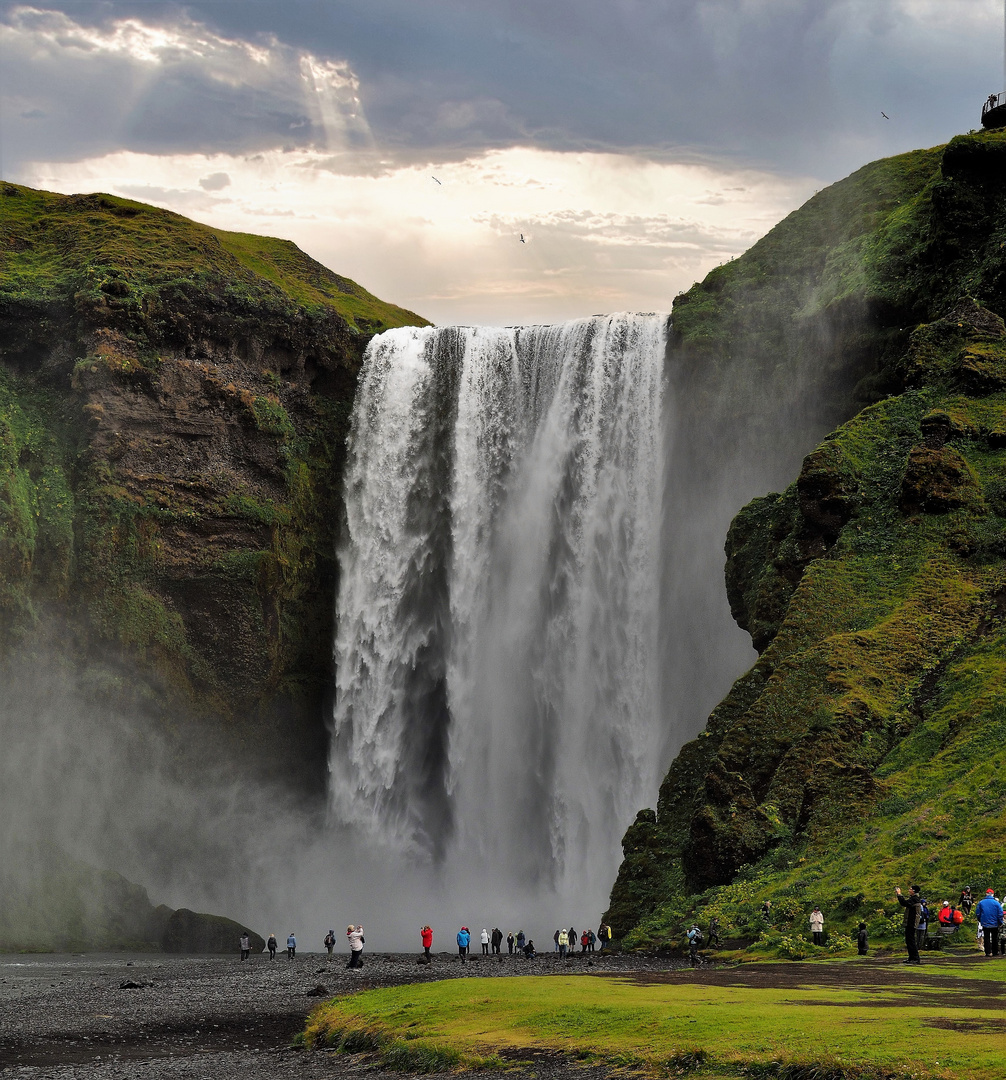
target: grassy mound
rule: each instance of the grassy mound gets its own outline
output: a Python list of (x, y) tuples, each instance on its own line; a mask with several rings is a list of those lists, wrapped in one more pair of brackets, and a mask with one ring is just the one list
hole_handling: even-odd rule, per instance
[(1000, 1014), (1006, 974), (1000, 965), (950, 961), (905, 973), (901, 966), (873, 963), (770, 966), (756, 972), (677, 972), (658, 977), (518, 977), (503, 979), (458, 979), (349, 995), (323, 1004), (310, 1017), (302, 1041), (307, 1046), (387, 1054), (390, 1047), (408, 1048), (419, 1072), (426, 1055), (446, 1055), (438, 1067), (482, 1065), (488, 1060), (525, 1061), (530, 1053), (552, 1051), (580, 1061), (659, 1074), (723, 1077), (779, 1077), (795, 1080), (833, 1080), (906, 1077), (979, 1078), (1000, 1067), (1002, 1024)]

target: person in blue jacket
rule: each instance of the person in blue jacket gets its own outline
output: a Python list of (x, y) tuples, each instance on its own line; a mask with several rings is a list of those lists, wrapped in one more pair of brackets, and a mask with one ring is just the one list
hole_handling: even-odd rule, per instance
[(297, 943), (296, 938), (292, 931), (288, 936), (287, 943), (288, 955), (288, 959), (293, 959), (295, 956)]
[(999, 936), (1004, 920), (1004, 913), (1002, 905), (995, 898), (993, 889), (989, 888), (984, 898), (976, 905), (975, 910), (979, 926), (983, 933), (984, 952), (987, 957), (998, 955)]
[(457, 936), (457, 942), (459, 950), (459, 955), (462, 961), (465, 962), (468, 950), (470, 939), (470, 932), (467, 927), (462, 926)]

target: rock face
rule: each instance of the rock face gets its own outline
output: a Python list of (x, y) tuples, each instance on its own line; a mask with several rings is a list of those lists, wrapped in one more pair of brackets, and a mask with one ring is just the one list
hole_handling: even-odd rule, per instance
[(227, 728), (239, 743), (269, 737), (296, 786), (321, 785), (324, 771), (324, 699), (331, 680), (330, 637), (336, 570), (334, 555), (344, 443), (363, 348), (373, 331), (424, 320), (380, 300), (313, 261), (288, 242), (221, 232), (142, 204), (100, 195), (64, 197), (7, 184), (0, 189), (0, 459), (0, 502), (9, 509), (0, 518), (0, 655), (31, 643), (46, 623), (69, 627), (81, 668), (108, 672), (90, 682), (163, 724), (184, 714)]
[(240, 937), (247, 931), (251, 944), (251, 950), (256, 953), (264, 951), (265, 939), (237, 922), (221, 916), (197, 913), (187, 909), (178, 909), (171, 914), (164, 929), (161, 944), (164, 951), (171, 953), (224, 953), (240, 951)]
[[(802, 334), (812, 362), (815, 335), (797, 301), (809, 287), (829, 307), (858, 311), (858, 329), (847, 326), (848, 363), (873, 356), (857, 390), (861, 405), (805, 460), (798, 479), (784, 492), (757, 499), (738, 514), (727, 541), (727, 583), (732, 612), (762, 655), (710, 717), (705, 732), (681, 750), (661, 788), (656, 813), (644, 812), (626, 834), (624, 860), (606, 918), (637, 945), (679, 940), (683, 919), (717, 913), (728, 936), (768, 934), (758, 915), (762, 899), (774, 899), (773, 933), (804, 931), (806, 901), (819, 901), (836, 931), (868, 917), (875, 933), (887, 929), (893, 882), (921, 881), (948, 895), (962, 884), (992, 885), (997, 870), (1006, 793), (999, 766), (1006, 763), (1001, 728), (1006, 706), (1002, 677), (1006, 656), (1006, 508), (1004, 474), (1006, 251), (995, 238), (1006, 224), (1006, 136), (991, 134), (956, 138), (945, 148), (877, 163), (810, 202), (743, 257), (683, 297), (684, 321), (675, 316), (687, 359), (727, 366), (732, 355), (791, 347)], [(804, 249), (823, 195), (862, 230), (852, 244), (839, 228), (832, 249), (809, 270)], [(881, 189), (900, 193), (884, 207), (865, 197)]]

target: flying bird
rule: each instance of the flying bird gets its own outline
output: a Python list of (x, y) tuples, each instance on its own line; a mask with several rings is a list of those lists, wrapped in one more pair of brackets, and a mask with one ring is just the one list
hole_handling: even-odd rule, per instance
[(521, 233), (520, 236), (520, 241), (521, 243), (525, 243), (525, 241), (523, 233)]
[(431, 175), (431, 179), (439, 185), (442, 186), (442, 182), (436, 177)]
[(881, 115), (884, 119), (889, 120), (890, 120), (890, 118), (885, 112), (881, 111)]

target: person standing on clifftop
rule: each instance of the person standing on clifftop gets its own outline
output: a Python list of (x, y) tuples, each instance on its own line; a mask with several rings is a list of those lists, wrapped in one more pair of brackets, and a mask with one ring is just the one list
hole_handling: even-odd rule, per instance
[(921, 964), (918, 948), (917, 937), (917, 931), (921, 908), (921, 891), (919, 886), (913, 885), (907, 898), (902, 893), (900, 887), (894, 888), (898, 904), (905, 908), (904, 923), (904, 931), (908, 957), (903, 963)]

